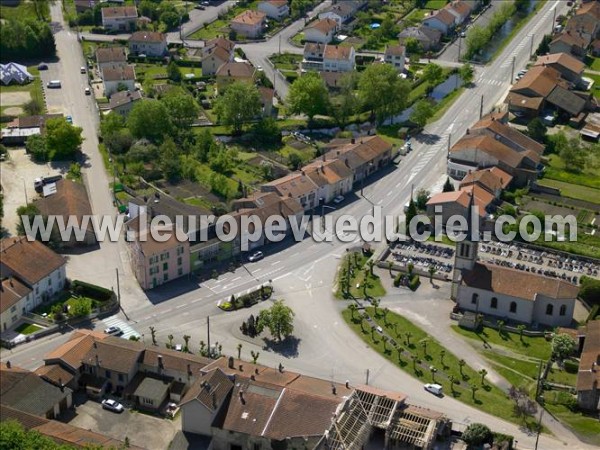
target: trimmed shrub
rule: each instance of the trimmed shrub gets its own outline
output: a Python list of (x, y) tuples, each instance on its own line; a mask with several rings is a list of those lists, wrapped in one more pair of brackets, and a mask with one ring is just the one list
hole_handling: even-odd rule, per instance
[(579, 366), (578, 362), (570, 360), (566, 360), (565, 362), (564, 360), (564, 368), (567, 373), (575, 374), (578, 373)]
[(419, 275), (414, 274), (409, 283), (409, 288), (413, 291), (414, 291), (419, 287), (420, 283), (420, 279)]
[(402, 276), (405, 275), (402, 273), (398, 273), (395, 277), (393, 283), (395, 287), (399, 287), (401, 283)]
[(71, 291), (76, 295), (88, 297), (95, 300), (100, 301), (107, 301), (112, 299), (115, 294), (113, 291), (102, 287), (78, 280), (74, 280), (71, 284)]

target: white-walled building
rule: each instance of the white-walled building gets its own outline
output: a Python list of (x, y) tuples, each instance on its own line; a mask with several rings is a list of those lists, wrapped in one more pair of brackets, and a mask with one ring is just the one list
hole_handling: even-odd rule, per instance
[(230, 21), (230, 28), (240, 35), (249, 38), (257, 38), (262, 35), (265, 23), (266, 15), (264, 12), (251, 10), (246, 10)]
[(406, 54), (404, 45), (392, 45), (390, 46), (386, 46), (384, 57), (384, 62), (391, 65), (399, 72), (403, 72), (405, 67)]
[(304, 40), (308, 42), (314, 42), (327, 44), (332, 41), (335, 34), (338, 28), (338, 24), (335, 20), (328, 18), (317, 20), (317, 21), (308, 26), (304, 30)]
[(103, 71), (103, 80), (105, 93), (105, 97), (109, 97), (114, 93), (115, 93), (121, 89), (118, 88), (123, 87), (123, 91), (135, 91), (135, 75), (134, 68), (131, 64), (126, 66), (114, 68), (108, 68)]
[(327, 72), (348, 72), (354, 70), (355, 66), (355, 51), (353, 47), (349, 47), (330, 45), (326, 45), (323, 57), (323, 70)]
[(259, 3), (257, 10), (264, 13), (270, 18), (278, 21), (282, 20), (290, 14), (290, 9), (287, 0), (267, 0)]
[(129, 52), (135, 55), (145, 55), (151, 57), (163, 57), (167, 52), (167, 44), (166, 35), (160, 32), (146, 31), (139, 31), (134, 33), (133, 33), (129, 39)]
[(119, 31), (123, 32), (135, 30), (138, 14), (136, 6), (124, 6), (122, 7), (109, 7), (101, 9), (102, 25), (105, 29), (112, 31)]

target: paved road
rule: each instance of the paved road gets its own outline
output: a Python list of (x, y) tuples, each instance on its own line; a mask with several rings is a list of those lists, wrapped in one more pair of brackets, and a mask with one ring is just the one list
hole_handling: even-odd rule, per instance
[[(49, 70), (40, 72), (45, 87), (47, 80), (58, 79), (62, 81), (62, 89), (45, 89), (48, 111), (62, 112), (72, 116), (74, 124), (83, 128), (84, 141), (82, 146), (83, 158), (82, 163), (84, 178), (94, 215), (113, 217), (117, 214), (109, 194), (109, 179), (98, 149), (98, 135), (99, 117), (97, 107), (91, 96), (85, 96), (84, 89), (88, 84), (88, 76), (80, 73), (80, 68), (86, 64), (75, 32), (69, 30), (62, 17), (61, 2), (53, 2), (51, 6), (52, 21), (61, 25), (55, 36), (59, 62), (49, 64)], [(126, 257), (125, 242), (115, 242), (106, 241), (101, 243), (98, 249), (85, 253), (68, 255), (67, 276), (72, 279), (81, 279), (117, 290), (116, 269), (122, 274), (121, 293), (142, 298), (143, 294), (136, 283), (127, 275), (131, 273)]]
[[(123, 302), (133, 328), (144, 335), (150, 325), (157, 327), (159, 341), (165, 342), (168, 334), (179, 336), (190, 333), (192, 346), (197, 349), (199, 340), (206, 340), (206, 316), (211, 315), (212, 342), (219, 341), (225, 354), (236, 354), (240, 323), (250, 312), (220, 313), (216, 306), (217, 301), (269, 279), (273, 280), (276, 298), (284, 298), (296, 311), (296, 335), (300, 336), (297, 351), (282, 355), (243, 340), (242, 356), (248, 358), (251, 348), (260, 351), (259, 362), (272, 365), (283, 361), (284, 366), (311, 375), (356, 383), (364, 382), (366, 369), (370, 370), (370, 383), (384, 388), (401, 390), (410, 394), (411, 401), (443, 411), (454, 420), (464, 423), (479, 421), (486, 423), (496, 430), (517, 436), (520, 448), (533, 448), (534, 436), (528, 435), (514, 425), (469, 407), (450, 398), (439, 399), (424, 392), (419, 381), (409, 376), (368, 348), (340, 319), (339, 312), (344, 303), (331, 300), (332, 281), (339, 260), (351, 244), (331, 243), (316, 244), (308, 239), (287, 248), (282, 244), (266, 250), (267, 256), (264, 260), (214, 280), (202, 284), (199, 290), (197, 282), (175, 283), (152, 292), (149, 297), (150, 303), (142, 301), (132, 291), (123, 294)], [(510, 67), (504, 62), (515, 56), (517, 69), (525, 66), (529, 52), (524, 43), (528, 33), (534, 33), (551, 20), (553, 8), (565, 9), (564, 2), (549, 1), (506, 48), (500, 58), (489, 66), (479, 70), (476, 85), (463, 94), (440, 120), (427, 127), (424, 134), (414, 139), (414, 151), (403, 160), (399, 167), (365, 187), (364, 195), (383, 207), (386, 214), (400, 214), (410, 194), (411, 186), (439, 190), (445, 178), (447, 140), (451, 132), (453, 141), (478, 119), (482, 95), (484, 111), (489, 111), (501, 100), (509, 87)], [(23, 345), (10, 353), (2, 352), (2, 359), (10, 358), (16, 363), (32, 367), (51, 346), (42, 342)], [(540, 440), (541, 449), (562, 448), (564, 442), (574, 449), (592, 448), (575, 440), (568, 434), (560, 433), (559, 439), (543, 436)], [(360, 218), (371, 210), (371, 204), (365, 199), (349, 198), (347, 204), (333, 214), (348, 213)], [(431, 298), (432, 309), (441, 301)], [(533, 40), (539, 42), (542, 33), (537, 33)], [(268, 306), (268, 302), (254, 309)]]

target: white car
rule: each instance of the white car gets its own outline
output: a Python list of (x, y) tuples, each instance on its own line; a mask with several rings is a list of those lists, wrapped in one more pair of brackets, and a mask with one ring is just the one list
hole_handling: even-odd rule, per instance
[(345, 200), (344, 196), (340, 195), (337, 195), (333, 200), (334, 203), (337, 204), (338, 204), (344, 201)]
[(443, 392), (443, 388), (441, 385), (437, 384), (431, 384), (429, 383), (424, 385), (424, 389), (429, 392), (437, 396), (441, 396)]
[(116, 326), (111, 326), (104, 330), (104, 333), (107, 334), (115, 336), (119, 336), (123, 334), (123, 333), (122, 329)]
[(115, 412), (120, 413), (124, 411), (124, 409), (123, 405), (111, 399), (106, 399), (102, 401), (102, 408), (105, 409)]
[(263, 67), (261, 65), (257, 65), (256, 67), (257, 71), (261, 72), (264, 71)]
[(176, 351), (181, 352), (183, 351), (183, 347), (182, 344), (176, 344), (174, 348)]
[(91, 95), (91, 91), (89, 87), (86, 87), (84, 91), (85, 93), (85, 95)]
[(82, 66), (80, 69), (80, 73), (83, 74), (85, 74), (87, 71), (86, 67)]

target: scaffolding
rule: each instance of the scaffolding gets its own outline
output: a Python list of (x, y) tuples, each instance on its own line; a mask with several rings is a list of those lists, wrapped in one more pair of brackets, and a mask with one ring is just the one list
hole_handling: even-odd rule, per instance
[(331, 427), (327, 430), (319, 448), (335, 450), (360, 450), (367, 444), (375, 429), (385, 430), (385, 449), (404, 448), (430, 449), (438, 430), (442, 416), (435, 417), (423, 410), (405, 405), (403, 399), (397, 398), (390, 398), (383, 393), (379, 394), (370, 390), (355, 389), (345, 402), (340, 405), (334, 416)]

